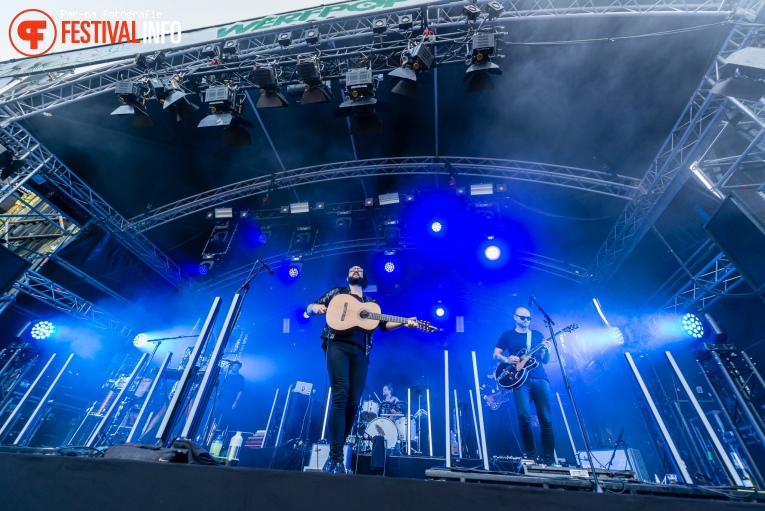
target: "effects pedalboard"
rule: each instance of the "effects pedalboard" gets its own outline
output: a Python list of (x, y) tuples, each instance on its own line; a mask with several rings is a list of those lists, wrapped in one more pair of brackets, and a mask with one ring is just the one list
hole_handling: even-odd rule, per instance
[[(568, 478), (573, 477), (588, 478), (592, 477), (591, 471), (589, 467), (566, 466), (552, 466), (537, 464), (532, 460), (519, 457), (507, 456), (492, 456), (491, 460), (494, 467), (506, 472), (515, 472), (521, 474), (539, 477), (545, 477)], [(633, 481), (637, 480), (634, 472), (629, 470), (608, 470), (600, 468), (595, 468), (598, 478), (605, 480), (610, 480)]]

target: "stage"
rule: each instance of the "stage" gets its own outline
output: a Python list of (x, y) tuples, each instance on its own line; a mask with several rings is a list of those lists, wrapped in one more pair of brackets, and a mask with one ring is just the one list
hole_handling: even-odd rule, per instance
[[(575, 487), (563, 479), (472, 470), (427, 469), (428, 480), (367, 475), (340, 475), (310, 472), (138, 461), (4, 452), (0, 454), (0, 485), (3, 489), (3, 508), (17, 510), (34, 509), (136, 511), (179, 509), (215, 509), (238, 510), (265, 509), (294, 510), (353, 509), (375, 510), (406, 509), (493, 509), (498, 506), (540, 510), (560, 508), (593, 511), (643, 511), (647, 508), (654, 510), (723, 511), (748, 508), (765, 501), (758, 493), (717, 489), (696, 489), (670, 485), (647, 485), (643, 483), (608, 483), (604, 494), (593, 493), (591, 483), (585, 478)], [(666, 491), (666, 495), (657, 495), (655, 491)]]

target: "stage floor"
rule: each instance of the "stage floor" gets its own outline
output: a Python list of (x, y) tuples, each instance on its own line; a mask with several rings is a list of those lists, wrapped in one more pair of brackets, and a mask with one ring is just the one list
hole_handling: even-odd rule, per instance
[[(593, 494), (591, 482), (583, 478), (578, 485), (567, 484), (563, 479), (462, 469), (426, 468), (428, 480), (362, 475), (343, 475), (307, 472), (95, 458), (9, 453), (0, 453), (0, 487), (2, 491), (2, 509), (17, 511), (47, 509), (88, 511), (92, 510), (137, 511), (181, 509), (264, 510), (310, 511), (328, 509), (345, 509), (369, 511), (399, 509), (475, 510), (508, 507), (538, 510), (557, 509), (591, 511), (643, 511), (647, 510), (722, 511), (752, 508), (753, 502), (764, 503), (757, 493), (724, 489), (697, 489), (673, 486), (676, 491), (662, 495), (630, 490), (632, 483), (607, 485), (607, 493)], [(654, 488), (668, 485), (640, 485)], [(416, 463), (426, 464), (421, 458)]]

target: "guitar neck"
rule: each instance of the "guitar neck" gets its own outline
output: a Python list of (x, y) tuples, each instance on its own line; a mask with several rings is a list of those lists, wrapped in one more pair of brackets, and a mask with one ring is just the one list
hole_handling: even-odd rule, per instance
[(385, 314), (369, 313), (368, 318), (370, 319), (383, 321), (388, 322), (400, 323), (405, 324), (408, 322), (408, 318), (396, 316)]

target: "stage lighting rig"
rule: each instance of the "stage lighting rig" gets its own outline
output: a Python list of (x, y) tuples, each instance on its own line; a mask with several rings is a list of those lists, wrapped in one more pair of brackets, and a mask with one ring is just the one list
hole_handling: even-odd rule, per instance
[(306, 43), (314, 45), (317, 44), (320, 38), (320, 33), (318, 29), (313, 27), (305, 30), (303, 36)]
[(350, 135), (378, 134), (382, 132), (382, 122), (377, 115), (377, 110), (389, 108), (388, 104), (375, 98), (377, 83), (370, 68), (356, 68), (347, 71), (345, 81), (345, 101), (332, 111), (336, 117), (350, 117)]
[(477, 20), (481, 13), (481, 9), (476, 5), (470, 4), (464, 6), (462, 12), (468, 21), (472, 22)]
[(148, 88), (140, 82), (133, 80), (123, 80), (115, 83), (115, 92), (118, 96), (118, 101), (122, 104), (110, 114), (112, 115), (133, 115), (132, 127), (152, 127), (153, 123), (145, 108), (146, 97), (148, 93)]
[(242, 101), (237, 99), (237, 88), (226, 85), (208, 87), (205, 91), (205, 102), (210, 105), (211, 114), (201, 120), (197, 127), (225, 127), (222, 140), (223, 146), (228, 147), (250, 145), (251, 139), (245, 127), (253, 127), (253, 124), (241, 116)]
[(299, 78), (304, 85), (304, 91), (300, 100), (300, 104), (309, 104), (326, 103), (330, 101), (330, 95), (326, 84), (322, 81), (321, 74), (321, 67), (319, 59), (316, 57), (304, 60), (299, 60), (296, 66), (296, 72)]
[(187, 118), (199, 109), (199, 107), (190, 102), (186, 96), (189, 94), (183, 90), (180, 84), (181, 79), (178, 75), (168, 80), (163, 80), (159, 78), (149, 78), (149, 85), (153, 91), (154, 95), (164, 109), (168, 109), (175, 114), (176, 120), (179, 122)]
[(494, 20), (500, 17), (503, 12), (504, 12), (504, 8), (500, 2), (496, 1), (491, 1), (484, 5), (487, 12), (489, 20)]
[(491, 33), (480, 32), (474, 35), (472, 39), (472, 55), (469, 66), (463, 81), (469, 80), (467, 88), (467, 92), (472, 92), (493, 89), (494, 85), (488, 74), (502, 75), (502, 71), (497, 65), (491, 62), (491, 56), (494, 55), (496, 49), (495, 34)]
[(421, 72), (429, 70), (432, 66), (434, 60), (434, 56), (430, 49), (423, 43), (418, 43), (410, 50), (405, 51), (402, 55), (402, 63), (400, 67), (390, 72), (389, 76), (397, 79), (391, 92), (412, 97), (417, 97), (417, 75)]
[(279, 83), (276, 69), (269, 66), (254, 66), (252, 74), (252, 81), (261, 90), (261, 96), (256, 104), (256, 108), (263, 108), (286, 107), (289, 103), (279, 90)]

